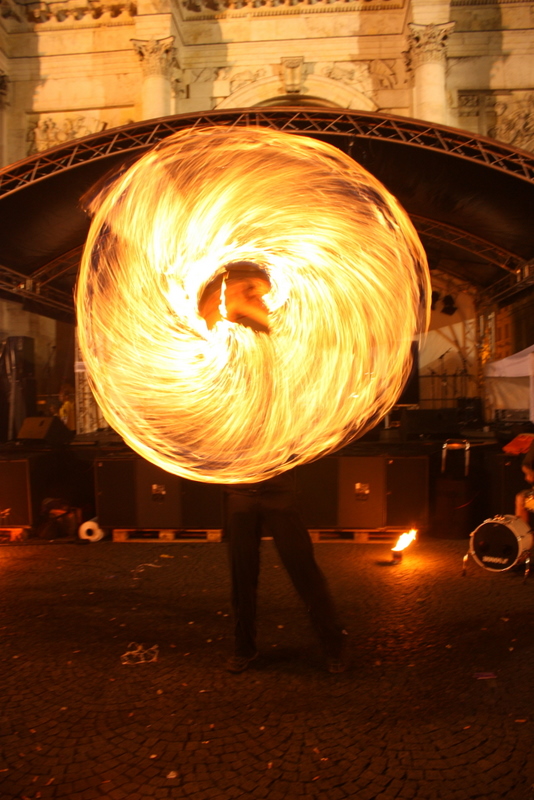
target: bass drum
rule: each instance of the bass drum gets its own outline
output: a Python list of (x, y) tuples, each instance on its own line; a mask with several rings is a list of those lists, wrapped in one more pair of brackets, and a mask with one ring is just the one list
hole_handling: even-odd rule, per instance
[(490, 571), (503, 572), (508, 570), (525, 559), (532, 547), (533, 535), (531, 529), (521, 518), (514, 516), (497, 516), (492, 519), (487, 520), (472, 532), (470, 536), (470, 553), (475, 561), (482, 567)]

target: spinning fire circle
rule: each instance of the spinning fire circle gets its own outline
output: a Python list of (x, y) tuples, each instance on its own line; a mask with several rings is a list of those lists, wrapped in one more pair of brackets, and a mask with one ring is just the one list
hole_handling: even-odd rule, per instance
[(106, 187), (91, 205), (93, 219), (81, 266), (76, 297), (80, 347), (93, 391), (107, 421), (144, 458), (177, 475), (205, 482), (250, 482), (265, 479), (333, 450), (366, 431), (394, 406), (411, 366), (411, 340), (427, 326), (430, 286), (424, 250), (404, 210), (377, 180), (336, 148), (312, 139), (265, 129), (188, 129), (166, 139)]

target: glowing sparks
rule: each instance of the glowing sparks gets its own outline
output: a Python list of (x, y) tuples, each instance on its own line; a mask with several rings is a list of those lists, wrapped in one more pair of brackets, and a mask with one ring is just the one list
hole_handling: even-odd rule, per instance
[[(424, 251), (406, 214), (382, 185), (342, 151), (315, 140), (265, 129), (208, 128), (183, 131), (166, 139), (123, 174), (92, 205), (94, 216), (81, 267), (76, 297), (80, 347), (95, 396), (107, 421), (137, 453), (172, 473), (207, 482), (259, 481), (338, 448), (376, 423), (394, 405), (409, 372), (412, 337), (426, 328), (430, 287)], [(260, 278), (231, 271), (239, 265), (258, 270)]]
[(410, 544), (416, 539), (417, 533), (416, 529), (412, 529), (408, 532), (404, 533), (400, 535), (398, 540), (396, 544), (392, 549), (393, 552), (402, 552)]

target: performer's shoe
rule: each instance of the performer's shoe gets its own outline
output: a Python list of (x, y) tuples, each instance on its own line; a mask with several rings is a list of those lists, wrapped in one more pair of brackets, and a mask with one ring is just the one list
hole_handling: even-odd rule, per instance
[(245, 671), (249, 667), (250, 663), (256, 659), (259, 654), (257, 650), (253, 655), (249, 656), (242, 656), (236, 655), (232, 656), (228, 659), (226, 663), (226, 667), (227, 671), (234, 673), (239, 673)]
[(343, 631), (343, 637), (341, 645), (338, 652), (334, 655), (329, 655), (327, 658), (327, 671), (332, 674), (337, 674), (345, 672), (349, 665), (347, 642), (348, 637), (346, 631)]

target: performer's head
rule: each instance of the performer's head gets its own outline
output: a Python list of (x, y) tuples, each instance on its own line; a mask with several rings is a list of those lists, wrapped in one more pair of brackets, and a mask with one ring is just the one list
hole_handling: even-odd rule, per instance
[(257, 265), (250, 262), (235, 262), (226, 266), (224, 273), (220, 274), (206, 286), (199, 301), (199, 311), (206, 321), (210, 330), (223, 316), (228, 320), (249, 327), (258, 332), (269, 333), (269, 313), (262, 297), (269, 292), (271, 286), (267, 273)]
[(526, 481), (530, 483), (534, 483), (534, 439), (530, 446), (529, 450), (523, 460), (522, 465), (522, 470)]

